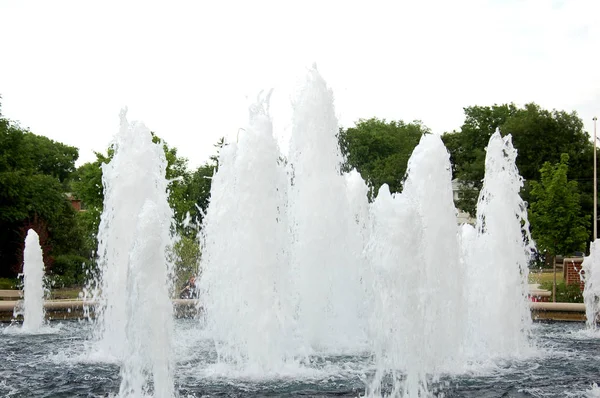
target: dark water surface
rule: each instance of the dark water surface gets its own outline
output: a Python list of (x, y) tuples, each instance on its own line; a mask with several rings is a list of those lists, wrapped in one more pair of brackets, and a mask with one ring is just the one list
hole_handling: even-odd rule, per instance
[[(179, 397), (230, 396), (234, 397), (291, 396), (310, 397), (314, 396), (355, 397), (364, 394), (365, 384), (373, 374), (374, 368), (371, 358), (366, 354), (319, 356), (310, 359), (310, 363), (285, 369), (276, 375), (266, 377), (258, 370), (239, 371), (217, 363), (210, 340), (203, 338), (192, 320), (177, 320), (175, 355), (176, 359), (175, 384)], [(600, 382), (600, 334), (594, 336), (583, 332), (584, 325), (580, 323), (535, 324), (534, 339), (539, 353), (530, 359), (496, 361), (481, 367), (473, 366), (465, 373), (451, 376), (447, 375), (432, 383), (429, 388), (436, 396), (453, 397), (600, 397), (600, 389), (593, 391), (592, 384)], [(88, 347), (91, 330), (88, 322), (54, 322), (46, 334), (26, 335), (17, 333), (14, 327), (0, 326), (0, 397), (108, 397), (118, 394), (120, 382), (119, 368)]]

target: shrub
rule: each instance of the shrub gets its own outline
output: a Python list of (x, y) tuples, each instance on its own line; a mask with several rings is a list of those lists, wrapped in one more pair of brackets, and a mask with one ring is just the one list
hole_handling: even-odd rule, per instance
[(0, 278), (0, 289), (7, 290), (15, 289), (19, 289), (20, 287), (21, 281), (20, 283), (19, 279), (13, 278)]
[[(564, 281), (556, 284), (556, 302), (577, 303), (583, 303), (583, 295), (578, 283), (567, 285)], [(541, 284), (541, 288), (548, 290), (552, 292), (553, 288), (553, 283), (550, 281)]]
[(54, 263), (50, 275), (48, 276), (54, 287), (68, 287), (76, 285), (80, 285), (84, 283), (86, 274), (85, 270), (89, 267), (91, 261), (83, 257), (76, 255), (59, 255), (54, 258)]

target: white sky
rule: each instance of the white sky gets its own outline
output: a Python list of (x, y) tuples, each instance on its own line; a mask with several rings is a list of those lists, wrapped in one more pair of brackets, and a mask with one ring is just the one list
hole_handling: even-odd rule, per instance
[(130, 120), (140, 120), (190, 160), (191, 166), (198, 166), (214, 152), (213, 144), (223, 135), (233, 137), (246, 122), (248, 104), (263, 89), (275, 88), (271, 103), (277, 135), (284, 138), (289, 131), (290, 102), (295, 85), (303, 79), (305, 69), (315, 62), (334, 92), (338, 116), (343, 126), (351, 126), (358, 118), (420, 119), (436, 133), (457, 129), (464, 119), (463, 106), (511, 102), (522, 105), (533, 100), (545, 108), (577, 111), (591, 133), (593, 116), (600, 113), (600, 0), (535, 0), (309, 1), (214, 1), (124, 2), (96, 1), (0, 1), (0, 91), (3, 115), (40, 134), (80, 148), (80, 163), (94, 159), (92, 151), (103, 151), (117, 131), (119, 109), (128, 105)]

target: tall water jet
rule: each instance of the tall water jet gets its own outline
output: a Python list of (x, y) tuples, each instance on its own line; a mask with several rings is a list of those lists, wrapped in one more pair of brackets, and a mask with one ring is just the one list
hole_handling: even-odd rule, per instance
[(360, 174), (356, 169), (352, 169), (350, 172), (344, 174), (346, 180), (348, 200), (350, 204), (350, 209), (355, 221), (359, 228), (360, 234), (364, 244), (366, 244), (370, 235), (369, 210), (369, 206), (368, 195), (369, 189), (366, 183)]
[[(371, 233), (366, 250), (366, 255), (369, 260), (371, 272), (369, 279), (373, 293), (370, 326), (370, 338), (373, 345), (372, 350), (376, 358), (377, 372), (367, 390), (367, 396), (381, 396), (382, 379), (390, 372), (395, 380), (400, 378), (399, 372), (407, 370), (414, 358), (410, 356), (412, 347), (417, 343), (422, 332), (420, 323), (415, 321), (414, 307), (421, 301), (419, 290), (414, 288), (415, 282), (421, 277), (419, 268), (422, 260), (417, 249), (420, 245), (422, 226), (414, 202), (399, 194), (391, 195), (387, 183), (380, 188), (370, 210)], [(402, 389), (397, 385), (394, 394), (399, 395)]]
[(590, 255), (584, 258), (582, 266), (582, 278), (585, 283), (583, 294), (586, 311), (586, 324), (588, 329), (597, 331), (600, 312), (600, 241), (596, 240), (590, 244)]
[[(148, 198), (138, 216), (135, 232), (135, 242), (130, 253), (127, 274), (127, 300), (124, 304), (127, 311), (127, 318), (125, 326), (125, 354), (121, 371), (122, 382), (120, 388), (120, 396), (134, 398), (144, 396), (149, 393), (149, 381), (151, 377), (155, 397), (173, 397), (173, 360), (172, 356), (173, 310), (168, 291), (168, 282), (171, 271), (167, 265), (168, 261), (166, 256), (167, 244), (170, 240), (169, 230), (172, 217), (172, 213), (165, 196), (157, 195), (158, 203)], [(161, 186), (159, 190), (166, 189), (166, 184), (160, 184), (160, 178), (154, 178)]]
[(220, 359), (261, 373), (280, 369), (282, 363), (291, 356), (292, 310), (289, 304), (290, 287), (288, 254), (289, 250), (287, 211), (287, 175), (273, 133), (272, 121), (268, 111), (269, 95), (250, 107), (248, 128), (239, 135), (239, 143), (222, 149), (218, 172), (214, 174), (210, 202), (204, 224), (204, 244), (202, 261), (201, 296), (206, 315), (206, 327), (214, 338)]
[[(378, 372), (375, 383), (386, 370), (394, 373), (402, 369), (407, 375), (403, 381), (396, 375), (394, 394), (410, 397), (424, 396), (428, 394), (427, 375), (436, 374), (452, 367), (461, 356), (464, 342), (463, 317), (466, 307), (463, 291), (464, 273), (459, 260), (458, 235), (456, 220), (456, 210), (453, 203), (449, 154), (438, 136), (424, 135), (409, 160), (407, 176), (401, 196), (391, 198), (386, 187), (382, 188), (373, 207), (373, 233), (369, 247), (376, 287), (374, 312), (371, 322)], [(377, 385), (371, 388), (376, 392)], [(388, 221), (387, 212), (391, 217)]]
[(485, 175), (477, 206), (476, 237), (465, 240), (467, 254), (469, 299), (469, 345), (470, 353), (475, 356), (508, 356), (522, 354), (529, 346), (528, 340), (531, 320), (527, 297), (528, 293), (528, 263), (532, 242), (529, 232), (526, 206), (519, 194), (523, 181), (516, 166), (517, 151), (512, 144), (510, 135), (503, 138), (498, 131), (489, 140), (485, 163)]
[(364, 292), (360, 281), (362, 269), (360, 259), (360, 233), (349, 205), (344, 178), (341, 174), (340, 167), (342, 159), (337, 139), (338, 126), (333, 103), (333, 94), (315, 68), (309, 70), (306, 84), (299, 93), (294, 105), (289, 159), (293, 170), (290, 198), (290, 215), (292, 235), (292, 266), (297, 293), (298, 322), (307, 345), (311, 347), (329, 347), (355, 346), (364, 340)]
[(23, 270), (24, 288), (24, 293), (23, 312), (24, 320), (22, 330), (29, 332), (37, 332), (44, 323), (44, 289), (43, 285), (44, 271), (43, 253), (39, 241), (39, 236), (33, 229), (29, 229), (25, 241)]
[[(126, 327), (132, 323), (128, 306), (133, 298), (130, 286), (136, 280), (130, 281), (132, 262), (131, 254), (138, 240), (147, 237), (136, 233), (142, 209), (147, 200), (153, 201), (160, 210), (160, 223), (162, 230), (154, 232), (166, 240), (171, 226), (171, 219), (166, 213), (165, 207), (167, 202), (166, 159), (161, 145), (153, 143), (150, 131), (141, 123), (128, 123), (125, 109), (120, 116), (120, 129), (113, 144), (114, 155), (110, 163), (102, 165), (104, 193), (104, 208), (101, 218), (98, 236), (98, 261), (100, 272), (99, 288), (97, 293), (99, 304), (96, 332), (97, 346), (100, 354), (117, 360), (122, 360), (126, 351), (126, 343), (130, 342), (126, 336)], [(143, 306), (136, 310), (145, 316), (170, 316), (157, 314), (154, 309)], [(160, 283), (167, 284), (162, 271), (154, 270), (158, 273), (152, 276)], [(141, 267), (139, 272), (154, 272), (151, 268)], [(162, 265), (169, 264), (165, 259)]]

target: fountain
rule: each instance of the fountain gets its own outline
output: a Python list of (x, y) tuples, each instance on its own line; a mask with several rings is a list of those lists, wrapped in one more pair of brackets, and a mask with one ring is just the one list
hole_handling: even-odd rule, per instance
[[(150, 131), (141, 123), (128, 124), (125, 109), (120, 114), (120, 129), (113, 144), (114, 156), (110, 162), (102, 165), (104, 193), (104, 210), (101, 217), (98, 236), (98, 264), (101, 271), (97, 289), (94, 294), (100, 303), (98, 310), (97, 331), (98, 348), (105, 356), (120, 360), (124, 352), (125, 330), (127, 323), (126, 304), (129, 298), (128, 277), (130, 254), (136, 239), (136, 226), (140, 220), (140, 214), (143, 206), (147, 199), (154, 200), (158, 206), (162, 206), (167, 199), (167, 184), (165, 177), (166, 162), (161, 145), (153, 143)], [(163, 228), (169, 228), (171, 219), (163, 219)]]
[(129, 298), (125, 304), (127, 311), (125, 353), (121, 372), (122, 380), (120, 390), (120, 397), (139, 397), (147, 393), (147, 372), (152, 375), (154, 395), (158, 397), (173, 397), (173, 360), (172, 356), (173, 310), (169, 297), (167, 282), (170, 270), (164, 265), (168, 263), (166, 255), (167, 244), (170, 240), (169, 229), (172, 214), (165, 197), (161, 204), (147, 199), (140, 213), (136, 229), (136, 240), (129, 256), (127, 288)]
[[(438, 136), (424, 135), (410, 158), (403, 193), (391, 196), (386, 184), (380, 189), (372, 210), (372, 232), (368, 253), (374, 277), (375, 306), (371, 319), (371, 327), (378, 370), (370, 394), (378, 394), (382, 378), (386, 371), (391, 371), (395, 380), (394, 395), (416, 397), (428, 394), (427, 374), (436, 374), (453, 366), (461, 354), (464, 342), (463, 334), (465, 305), (464, 288), (464, 271), (459, 260), (457, 236), (456, 211), (453, 204), (449, 155)], [(396, 374), (401, 370), (407, 375), (402, 384)], [(433, 246), (438, 250), (429, 250)]]
[(348, 200), (350, 204), (350, 209), (359, 228), (361, 238), (363, 242), (363, 247), (367, 243), (370, 235), (369, 222), (369, 207), (368, 196), (369, 188), (359, 173), (356, 169), (352, 169), (349, 173), (344, 174), (346, 181)]
[(600, 311), (600, 244), (598, 239), (590, 244), (590, 255), (584, 258), (582, 266), (582, 278), (585, 283), (583, 294), (586, 311), (586, 322), (588, 329), (595, 331), (598, 328), (597, 323), (599, 319)]
[(314, 66), (308, 73), (306, 84), (299, 94), (294, 104), (289, 159), (292, 169), (292, 178), (289, 197), (289, 205), (291, 229), (291, 268), (293, 277), (298, 326), (306, 349), (340, 349), (359, 346), (365, 343), (366, 295), (361, 279), (364, 265), (361, 261), (362, 242), (359, 225), (355, 222), (352, 207), (348, 200), (346, 181), (340, 170), (342, 158), (337, 139), (338, 125), (333, 104), (333, 94)]
[(288, 263), (289, 249), (287, 214), (287, 177), (273, 133), (272, 122), (268, 112), (269, 99), (269, 94), (250, 107), (249, 127), (239, 135), (239, 143), (223, 146), (218, 169), (214, 176), (210, 203), (204, 223), (202, 274), (200, 285), (203, 309), (206, 313), (207, 330), (213, 336), (220, 360), (249, 368), (258, 373), (278, 370), (289, 354), (289, 340), (293, 325), (288, 295), (290, 286)]
[[(267, 94), (250, 107), (248, 129), (222, 148), (202, 232), (199, 319), (173, 319), (170, 279), (172, 268), (164, 252), (171, 243), (171, 212), (167, 203), (164, 153), (141, 123), (128, 124), (123, 111), (113, 159), (103, 167), (105, 206), (99, 233), (99, 260), (102, 276), (94, 293), (99, 301), (97, 322), (63, 322), (57, 333), (43, 336), (1, 333), (0, 396), (114, 396), (197, 397), (211, 395), (258, 396), (359, 396), (438, 396), (589, 396), (599, 390), (590, 386), (598, 380), (597, 337), (577, 334), (578, 324), (540, 324), (533, 329), (528, 317), (524, 287), (528, 246), (527, 219), (518, 193), (522, 183), (515, 166), (516, 152), (507, 137), (493, 136), (488, 147), (485, 182), (479, 202), (476, 228), (457, 226), (452, 196), (449, 156), (439, 136), (425, 135), (411, 156), (403, 192), (392, 194), (384, 184), (371, 205), (367, 200), (367, 187), (358, 172), (341, 173), (333, 95), (314, 67), (294, 104), (293, 125), (289, 157), (282, 156), (275, 141)], [(589, 303), (595, 303), (592, 262), (586, 258)]]
[(167, 247), (172, 244), (171, 231), (173, 213), (169, 206), (167, 193), (168, 183), (165, 177), (167, 162), (161, 145), (153, 143), (150, 131), (141, 123), (128, 123), (125, 110), (120, 115), (121, 127), (114, 143), (114, 155), (111, 161), (103, 166), (104, 206), (99, 229), (99, 265), (101, 272), (96, 293), (99, 304), (94, 349), (97, 356), (122, 363), (120, 395), (124, 397), (139, 396), (149, 390), (149, 378), (152, 374), (154, 392), (161, 397), (173, 396), (171, 349), (173, 323), (172, 306), (170, 302), (172, 267), (166, 255)]
[(463, 227), (463, 247), (467, 268), (469, 295), (467, 324), (470, 328), (468, 336), (470, 356), (521, 356), (530, 349), (529, 336), (531, 321), (527, 299), (528, 289), (528, 263), (532, 248), (526, 206), (519, 194), (523, 183), (516, 166), (517, 151), (513, 147), (510, 135), (502, 137), (497, 130), (489, 139), (485, 163), (485, 175), (477, 206), (477, 221), (474, 233)]
[(23, 271), (24, 288), (23, 313), (24, 319), (22, 328), (23, 332), (32, 333), (38, 332), (44, 323), (44, 288), (43, 284), (44, 272), (44, 266), (42, 250), (40, 246), (38, 234), (33, 229), (29, 229), (25, 241)]

